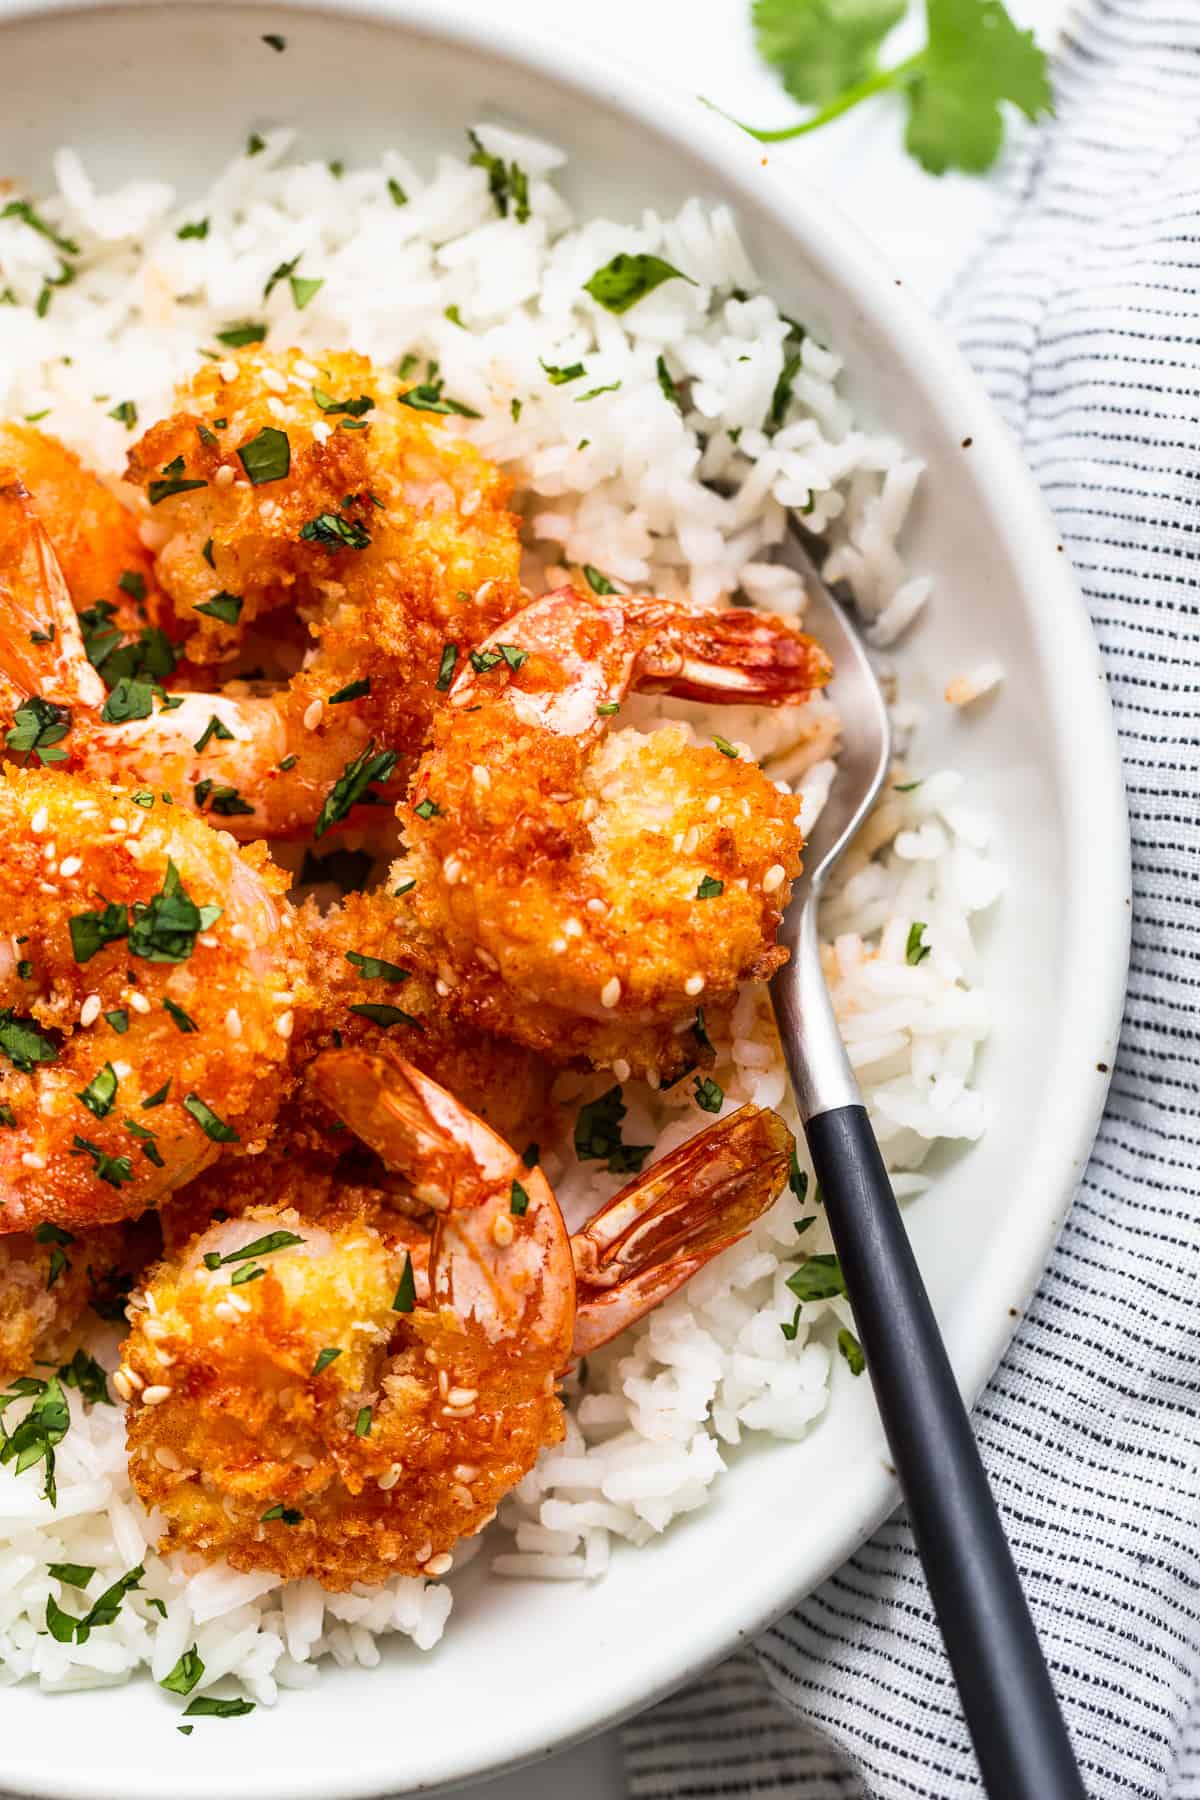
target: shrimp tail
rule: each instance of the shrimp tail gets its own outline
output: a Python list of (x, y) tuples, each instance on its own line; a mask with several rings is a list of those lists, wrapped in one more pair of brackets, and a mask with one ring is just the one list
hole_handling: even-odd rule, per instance
[(712, 703), (750, 703), (772, 706), (800, 704), (832, 678), (832, 662), (818, 643), (781, 617), (744, 608), (698, 612), (686, 611), (656, 599), (627, 601), (631, 614), (647, 626), (648, 638), (636, 661), (635, 684), (642, 691), (662, 690), (677, 697)]
[(10, 471), (0, 472), (0, 708), (10, 715), (34, 695), (67, 707), (99, 708), (104, 702), (105, 686), (87, 658), (79, 622), (63, 575), (27, 487)]
[(739, 1240), (782, 1190), (794, 1148), (793, 1135), (775, 1112), (748, 1105), (689, 1140), (616, 1195), (571, 1239), (579, 1293), (572, 1354), (584, 1355), (611, 1339), (677, 1290), (708, 1261)]
[(568, 1359), (575, 1305), (575, 1281), (571, 1248), (558, 1204), (540, 1169), (528, 1169), (510, 1145), (439, 1084), (402, 1058), (347, 1048), (323, 1052), (313, 1063), (309, 1078), (319, 1095), (386, 1164), (408, 1180), (416, 1196), (434, 1209), (436, 1217), (430, 1261), (431, 1301), (475, 1320), (493, 1343), (503, 1340), (549, 1355), (556, 1367)]

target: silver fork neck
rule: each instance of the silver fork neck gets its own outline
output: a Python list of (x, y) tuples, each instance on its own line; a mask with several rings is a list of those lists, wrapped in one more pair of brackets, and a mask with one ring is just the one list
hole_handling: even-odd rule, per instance
[(861, 1104), (861, 1095), (844, 1047), (821, 966), (818, 918), (820, 884), (814, 882), (803, 902), (798, 928), (791, 938), (791, 958), (770, 982), (771, 999), (801, 1121), (806, 1124), (814, 1116), (840, 1107)]

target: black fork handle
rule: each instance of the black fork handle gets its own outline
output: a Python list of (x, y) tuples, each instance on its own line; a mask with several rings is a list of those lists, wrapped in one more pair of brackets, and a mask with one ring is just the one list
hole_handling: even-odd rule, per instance
[(804, 1127), (878, 1405), (987, 1793), (994, 1800), (1088, 1800), (1082, 1778), (967, 1414), (864, 1106), (846, 1105), (816, 1114)]

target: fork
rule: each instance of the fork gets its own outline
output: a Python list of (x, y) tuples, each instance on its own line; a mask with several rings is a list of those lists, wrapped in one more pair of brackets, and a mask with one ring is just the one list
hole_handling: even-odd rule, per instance
[(843, 745), (832, 789), (805, 849), (805, 864), (778, 936), (792, 954), (771, 982), (772, 1001), (799, 1111), (880, 1414), (986, 1791), (993, 1800), (1087, 1800), (1084, 1785), (959, 1389), (835, 1020), (820, 961), (817, 908), (827, 879), (880, 793), (891, 761), (891, 736), (886, 704), (863, 644), (792, 530), (783, 557), (803, 577), (810, 598), (805, 625), (832, 656), (835, 674), (828, 691), (841, 716)]

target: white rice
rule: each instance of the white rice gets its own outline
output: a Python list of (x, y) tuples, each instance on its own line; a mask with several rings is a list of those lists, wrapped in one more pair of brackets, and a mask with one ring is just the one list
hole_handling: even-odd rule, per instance
[[(793, 510), (826, 542), (825, 574), (850, 584), (880, 646), (895, 641), (928, 601), (929, 582), (907, 571), (897, 545), (920, 470), (893, 441), (857, 428), (839, 391), (837, 354), (806, 336), (781, 426), (765, 432), (790, 326), (757, 285), (728, 209), (690, 201), (675, 218), (576, 222), (550, 178), (563, 159), (552, 147), (481, 125), (483, 145), (528, 171), (531, 218), (497, 217), (482, 168), (444, 156), (430, 174), (399, 154), (341, 176), (322, 163), (287, 163), (288, 132), (230, 165), (206, 196), (181, 207), (169, 187), (147, 180), (98, 195), (76, 155), (64, 149), (42, 215), (81, 249), (70, 285), (52, 285), (63, 261), (53, 244), (15, 216), (1, 222), (0, 416), (32, 415), (115, 478), (131, 438), (110, 409), (132, 400), (144, 425), (169, 409), (172, 390), (226, 325), (252, 318), (269, 322), (269, 346), (352, 347), (391, 367), (409, 352), (438, 361), (449, 394), (483, 415), (464, 428), (517, 479), (536, 579), (562, 563), (591, 564), (619, 583), (716, 602), (733, 596), (793, 615), (804, 607), (802, 582), (771, 559)], [(497, 1575), (585, 1581), (604, 1575), (616, 1539), (641, 1545), (705, 1502), (725, 1466), (721, 1449), (756, 1431), (801, 1438), (829, 1403), (832, 1331), (851, 1322), (843, 1301), (797, 1305), (785, 1283), (801, 1255), (831, 1248), (819, 1206), (787, 1192), (747, 1238), (571, 1379), (567, 1435), (506, 1501), (486, 1547)], [(389, 1631), (426, 1650), (439, 1640), (452, 1604), (447, 1583), (405, 1579), (343, 1595), (154, 1553), (158, 1527), (130, 1491), (119, 1406), (86, 1407), (70, 1392), (71, 1427), (58, 1449), (58, 1507), (41, 1498), (43, 1470), (0, 1468), (0, 1680), (36, 1679), (47, 1691), (118, 1682), (144, 1666), (160, 1681), (193, 1643), (206, 1665), (199, 1692), (232, 1678), (258, 1702), (315, 1679), (318, 1659), (373, 1665)], [(970, 923), (998, 892), (984, 822), (960, 799), (960, 777), (948, 770), (914, 785), (898, 776), (849, 859), (823, 916), (828, 972), (848, 1046), (900, 1196), (921, 1191), (923, 1158), (937, 1138), (976, 1139), (986, 1122), (971, 1070), (987, 1025)], [(726, 709), (718, 728), (795, 788), (806, 826), (828, 793), (837, 720), (822, 700), (789, 715)], [(746, 1100), (790, 1111), (785, 1076), (764, 993), (746, 989), (714, 1071), (726, 1112)], [(624, 1139), (669, 1150), (705, 1123), (686, 1081), (660, 1094), (627, 1082)], [(592, 302), (582, 284), (617, 252), (654, 252), (683, 271), (618, 318)], [(139, 1562), (146, 1572), (114, 1620), (80, 1644), (60, 1644), (44, 1628), (49, 1597), (75, 1615)], [(551, 1146), (546, 1167), (574, 1224), (624, 1180)], [(284, 280), (262, 301), (271, 271), (297, 257), (297, 273), (324, 284), (301, 312)], [(560, 1078), (564, 1117), (612, 1084), (611, 1075)], [(84, 1596), (47, 1572), (62, 1561), (96, 1568)], [(552, 386), (542, 367), (584, 362), (585, 379)], [(662, 391), (658, 358), (688, 395), (685, 414)], [(1001, 677), (987, 662), (965, 680), (976, 699)], [(643, 720), (668, 711), (704, 722), (703, 709), (640, 703)], [(99, 1332), (90, 1348), (115, 1367), (117, 1333)], [(180, 239), (180, 226), (203, 219), (207, 235)], [(921, 961), (906, 954), (918, 923)], [(460, 1545), (456, 1567), (481, 1547)]]

